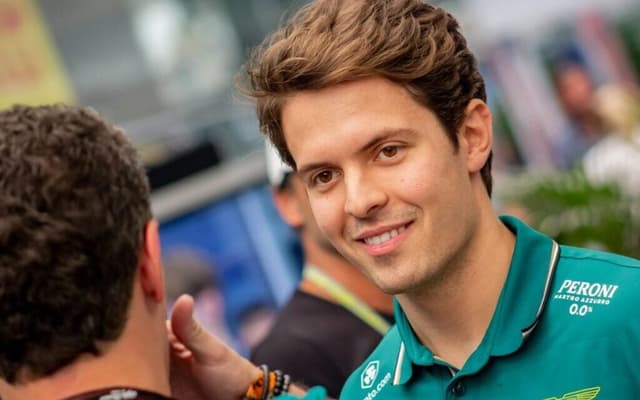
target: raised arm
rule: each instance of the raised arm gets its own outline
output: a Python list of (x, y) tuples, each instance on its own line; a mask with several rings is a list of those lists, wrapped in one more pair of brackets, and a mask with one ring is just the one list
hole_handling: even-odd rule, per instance
[[(186, 294), (176, 300), (168, 327), (171, 357), (171, 382), (173, 395), (181, 400), (235, 400), (244, 399), (248, 388), (263, 375), (262, 369), (254, 365), (206, 330), (193, 318), (193, 299)], [(289, 395), (280, 396), (281, 399), (292, 399), (298, 396), (307, 400), (321, 400), (326, 399), (324, 389), (318, 387), (307, 394), (304, 390), (294, 384), (289, 387)]]

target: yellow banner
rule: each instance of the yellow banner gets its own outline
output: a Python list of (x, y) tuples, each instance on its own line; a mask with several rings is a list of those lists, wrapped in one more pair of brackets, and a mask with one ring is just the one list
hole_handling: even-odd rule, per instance
[(0, 0), (0, 108), (5, 108), (16, 103), (34, 105), (58, 102), (74, 103), (74, 96), (68, 80), (48, 33), (41, 16), (32, 0)]

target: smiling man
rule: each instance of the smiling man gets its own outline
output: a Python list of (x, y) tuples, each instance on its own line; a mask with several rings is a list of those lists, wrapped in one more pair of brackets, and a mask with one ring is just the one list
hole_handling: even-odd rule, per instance
[[(317, 0), (304, 7), (257, 50), (246, 68), (250, 79), (249, 95), (255, 97), (261, 129), (278, 149), (282, 159), (296, 169), (306, 188), (311, 208), (321, 231), (338, 250), (385, 292), (395, 295), (396, 324), (364, 363), (351, 375), (339, 396), (344, 399), (442, 399), (463, 396), (469, 399), (635, 398), (640, 391), (640, 375), (634, 361), (639, 357), (640, 319), (631, 317), (640, 303), (640, 262), (616, 255), (560, 245), (511, 216), (497, 217), (491, 203), (492, 116), (487, 104), (483, 78), (455, 19), (445, 11), (417, 0)], [(203, 353), (205, 335), (182, 335), (186, 346)], [(322, 389), (313, 389), (306, 398), (323, 398)], [(609, 287), (606, 299), (593, 287)], [(211, 368), (209, 380), (217, 376)]]
[[(361, 267), (365, 274), (385, 292), (395, 294), (414, 327), (429, 327), (423, 338), (437, 354), (445, 355), (454, 367), (459, 368), (483, 337), (507, 273), (514, 240), (512, 233), (494, 216), (487, 190), (479, 172), (487, 160), (490, 150), (490, 112), (481, 100), (472, 99), (466, 109), (456, 150), (435, 114), (421, 104), (401, 85), (380, 77), (372, 77), (293, 95), (288, 98), (282, 110), (283, 131), (287, 145), (306, 185), (311, 206), (323, 232), (345, 256)], [(442, 319), (441, 311), (455, 311), (460, 317)], [(454, 295), (451, 290), (472, 287), (476, 289)]]

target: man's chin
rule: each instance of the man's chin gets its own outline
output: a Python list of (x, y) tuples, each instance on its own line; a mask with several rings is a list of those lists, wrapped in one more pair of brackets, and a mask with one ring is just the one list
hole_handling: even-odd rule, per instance
[(406, 292), (407, 288), (407, 284), (391, 279), (386, 279), (383, 277), (376, 277), (372, 279), (374, 283), (380, 290), (389, 295), (397, 295)]

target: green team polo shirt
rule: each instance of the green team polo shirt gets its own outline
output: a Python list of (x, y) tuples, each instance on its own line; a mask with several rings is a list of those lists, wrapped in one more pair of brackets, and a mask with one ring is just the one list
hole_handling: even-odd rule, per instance
[[(512, 217), (505, 216), (500, 219), (516, 236), (516, 244), (508, 276), (491, 322), (483, 340), (461, 369), (457, 371), (438, 358), (418, 340), (399, 304), (395, 303), (396, 323), (369, 357), (349, 378), (339, 397), (346, 400), (404, 399), (569, 400), (640, 399), (640, 283), (640, 261), (613, 254), (567, 246), (557, 246), (551, 239)], [(324, 389), (315, 387), (304, 398), (308, 400), (324, 399)]]

